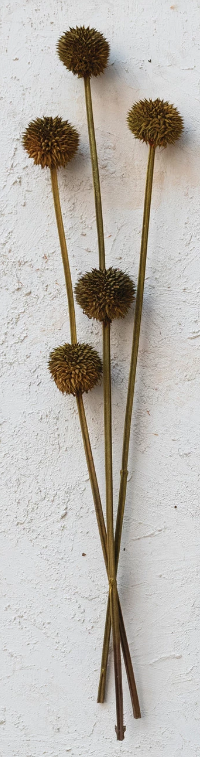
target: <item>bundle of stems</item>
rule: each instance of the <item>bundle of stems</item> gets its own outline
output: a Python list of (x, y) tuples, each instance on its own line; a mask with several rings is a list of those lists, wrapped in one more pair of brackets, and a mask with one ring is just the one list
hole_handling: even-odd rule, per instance
[[(115, 534), (115, 551), (116, 573), (118, 569), (127, 486), (129, 446), (132, 415), (140, 334), (146, 266), (149, 227), (153, 180), (154, 171), (155, 151), (157, 147), (165, 147), (169, 144), (173, 144), (181, 136), (183, 129), (183, 120), (176, 108), (172, 105), (158, 98), (154, 101), (150, 100), (140, 101), (134, 104), (127, 117), (128, 125), (134, 136), (149, 145), (149, 152), (147, 168), (142, 229), (139, 268), (134, 319), (132, 345), (124, 425), (121, 467), (121, 474)], [(105, 698), (105, 689), (111, 627), (110, 614), (110, 598), (108, 597), (101, 665), (98, 694), (98, 701), (103, 702)]]
[[(98, 526), (109, 583), (109, 592), (113, 633), (114, 656), (115, 662), (116, 707), (117, 722), (116, 731), (118, 740), (123, 740), (125, 729), (123, 723), (123, 702), (121, 672), (120, 645), (120, 637), (122, 647), (134, 714), (135, 718), (140, 717), (139, 704), (131, 660), (117, 588), (115, 577), (115, 556), (113, 522), (112, 471), (111, 413), (111, 390), (110, 367), (110, 323), (103, 324), (104, 344), (104, 408), (105, 430), (105, 448), (107, 515), (107, 535), (92, 452), (82, 396), (80, 392), (76, 397), (82, 434), (95, 508)], [(52, 169), (51, 174), (54, 202), (57, 224), (65, 275), (68, 300), (72, 343), (76, 342), (76, 325), (73, 293), (66, 242), (63, 225), (59, 197), (56, 169)]]
[[(86, 107), (94, 190), (99, 256), (99, 268), (102, 272), (106, 272), (105, 261), (105, 250), (101, 194), (92, 104), (90, 80), (91, 76), (96, 76), (103, 71), (106, 66), (109, 52), (109, 45), (103, 36), (94, 29), (79, 28), (71, 29), (62, 36), (58, 43), (58, 55), (67, 68), (84, 80)], [(107, 545), (109, 592), (109, 612), (113, 638), (117, 722), (116, 731), (118, 740), (124, 740), (122, 674), (120, 644), (120, 623), (116, 574), (115, 546), (113, 508), (113, 482), (112, 459), (112, 417), (111, 382), (110, 328), (111, 320), (106, 314), (102, 319), (103, 333), (103, 373), (104, 395), (104, 424), (105, 458), (106, 503)], [(131, 696), (135, 718), (140, 717), (140, 710), (135, 681)], [(102, 681), (105, 670), (101, 669)]]
[(122, 649), (130, 693), (134, 717), (140, 718), (141, 714), (131, 659), (118, 592), (117, 577), (127, 485), (129, 445), (142, 312), (153, 176), (156, 147), (163, 147), (179, 138), (183, 128), (182, 118), (174, 106), (161, 100), (144, 100), (134, 104), (128, 115), (128, 125), (135, 137), (147, 143), (149, 147), (139, 268), (132, 345), (124, 427), (120, 484), (116, 525), (114, 530), (113, 499), (112, 417), (111, 356), (110, 334), (113, 317), (124, 317), (133, 299), (133, 284), (129, 276), (114, 268), (106, 269), (102, 206), (90, 80), (91, 76), (98, 76), (106, 68), (110, 47), (102, 34), (88, 27), (77, 27), (65, 33), (58, 42), (58, 54), (65, 66), (84, 81), (87, 118), (94, 192), (99, 255), (99, 268), (82, 277), (75, 288), (77, 301), (89, 317), (94, 317), (102, 322), (103, 336), (104, 429), (106, 498), (106, 525), (101, 501), (83, 400), (83, 394), (97, 384), (101, 376), (102, 366), (99, 355), (90, 345), (78, 343), (77, 335), (74, 297), (69, 260), (61, 209), (57, 173), (57, 168), (66, 166), (76, 153), (80, 136), (69, 123), (58, 117), (38, 119), (30, 123), (23, 137), (23, 145), (36, 164), (50, 168), (53, 197), (67, 292), (70, 326), (71, 343), (57, 348), (50, 355), (49, 368), (58, 388), (64, 393), (73, 394), (76, 399), (85, 452), (104, 560), (108, 578), (109, 589), (98, 695), (98, 702), (104, 702), (110, 635), (112, 629), (113, 642), (117, 723), (116, 732), (118, 741), (124, 740), (123, 700), (121, 654)]
[[(68, 301), (71, 341), (71, 345), (76, 349), (77, 344), (77, 333), (73, 291), (70, 267), (61, 209), (57, 173), (57, 169), (62, 163), (60, 158), (61, 138), (59, 133), (59, 157), (55, 158), (56, 144), (58, 140), (58, 125), (62, 133), (62, 138), (66, 137), (65, 131), (67, 122), (57, 123), (57, 119), (46, 118), (37, 120), (29, 125), (24, 135), (23, 142), (25, 148), (34, 159), (35, 163), (39, 163), (50, 168), (53, 198), (65, 277)], [(82, 395), (82, 391), (74, 391), (74, 387), (72, 392), (76, 397), (81, 429), (89, 474), (97, 520), (105, 564), (109, 579), (109, 584), (113, 587), (110, 578), (110, 567), (108, 559), (108, 540), (99, 490), (87, 423)], [(114, 599), (116, 603), (119, 621), (119, 632), (132, 703), (134, 715), (138, 717), (138, 702), (134, 676), (129, 649), (117, 588)], [(68, 391), (64, 382), (63, 386), (58, 381), (58, 361), (63, 372), (63, 357), (60, 353), (63, 348), (58, 348), (51, 354), (49, 366), (54, 379), (62, 391)], [(117, 737), (120, 741), (124, 735), (124, 727), (121, 719), (121, 700), (118, 693), (119, 689), (117, 679)], [(41, 151), (41, 145), (45, 143), (45, 155)], [(69, 136), (75, 138), (71, 131), (68, 135), (68, 149), (69, 147)], [(48, 140), (50, 145), (50, 152), (46, 151)], [(71, 156), (67, 156), (67, 163)], [(78, 144), (77, 134), (76, 143)]]
[[(125, 417), (124, 426), (122, 455), (121, 466), (121, 477), (119, 493), (117, 516), (115, 534), (115, 555), (116, 573), (118, 566), (122, 532), (124, 512), (126, 496), (128, 471), (128, 457), (133, 403), (135, 384), (137, 360), (138, 354), (140, 330), (142, 310), (147, 250), (150, 210), (152, 190), (155, 149), (154, 145), (149, 147), (149, 158), (147, 170), (142, 233), (139, 270), (135, 310), (133, 333), (132, 349), (130, 365)], [(98, 702), (104, 702), (109, 647), (111, 627), (110, 616), (110, 597), (108, 597), (103, 646), (102, 653), (101, 668), (98, 693)]]

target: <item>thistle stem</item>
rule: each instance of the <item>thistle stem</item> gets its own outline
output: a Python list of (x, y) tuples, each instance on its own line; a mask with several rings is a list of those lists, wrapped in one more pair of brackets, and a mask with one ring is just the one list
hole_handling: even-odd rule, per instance
[(98, 525), (103, 553), (105, 564), (107, 570), (107, 537), (104, 517), (101, 502), (99, 490), (91, 447), (90, 439), (89, 434), (82, 394), (78, 394), (76, 397), (77, 404), (82, 434), (88, 470), (95, 508)]
[(89, 138), (91, 158), (95, 201), (96, 218), (99, 250), (99, 266), (101, 270), (105, 270), (105, 252), (104, 233), (103, 224), (102, 207), (100, 185), (97, 153), (95, 133), (94, 124), (91, 93), (90, 77), (85, 77), (84, 80), (85, 90), (85, 94), (87, 117)]
[[(107, 557), (107, 537), (104, 517), (94, 463), (91, 447), (89, 434), (82, 395), (80, 393), (76, 398), (85, 452), (92, 491), (96, 515), (101, 541), (106, 570), (108, 570)], [(65, 234), (63, 224), (60, 202), (58, 185), (56, 169), (52, 169), (53, 173), (52, 177), (52, 186), (56, 217), (58, 231), (61, 249), (64, 268), (69, 310), (71, 331), (71, 339), (72, 343), (77, 341), (76, 334), (76, 325), (74, 301), (70, 269)], [(135, 683), (130, 654), (120, 605), (118, 597), (119, 608), (120, 628), (121, 641), (124, 659), (127, 675), (131, 696), (134, 691)]]
[(77, 339), (76, 324), (74, 302), (73, 292), (70, 268), (67, 247), (63, 223), (60, 201), (58, 185), (57, 172), (57, 168), (51, 168), (51, 179), (53, 196), (58, 232), (60, 244), (63, 263), (65, 278), (67, 292), (69, 312), (70, 325), (71, 339), (72, 344), (77, 343)]
[(121, 663), (120, 644), (119, 621), (115, 560), (114, 528), (113, 523), (113, 487), (112, 464), (112, 424), (111, 401), (110, 340), (110, 322), (103, 322), (103, 329), (104, 335), (103, 346), (104, 350), (103, 359), (104, 393), (104, 422), (105, 444), (105, 462), (106, 484), (106, 504), (107, 538), (108, 570), (110, 605), (110, 610), (113, 638), (114, 661), (115, 677), (116, 701), (117, 724), (116, 731), (118, 740), (124, 740), (123, 711), (123, 702), (122, 679)]
[[(107, 535), (99, 490), (97, 479), (91, 447), (88, 429), (82, 395), (80, 393), (76, 398), (85, 452), (88, 469), (93, 497), (96, 515), (100, 536), (105, 565), (108, 574), (107, 545)], [(129, 648), (127, 639), (120, 602), (118, 597), (120, 636), (124, 660), (132, 704), (135, 717), (137, 717), (136, 713), (137, 693)], [(110, 615), (110, 605), (109, 607), (109, 617)], [(98, 698), (98, 703), (102, 700)]]
[(129, 448), (131, 423), (135, 384), (141, 322), (146, 265), (148, 238), (150, 214), (154, 168), (155, 150), (154, 146), (150, 144), (146, 181), (144, 208), (143, 223), (141, 243), (139, 272), (136, 299), (133, 335), (131, 360), (130, 367), (124, 430), (121, 472), (121, 479), (115, 537), (116, 561), (117, 566), (119, 557), (126, 494), (128, 470), (127, 471)]
[[(113, 637), (115, 680), (117, 724), (116, 728), (117, 740), (124, 740), (123, 712), (123, 699), (119, 621), (118, 599), (116, 579), (114, 535), (113, 514), (113, 488), (112, 465), (112, 428), (111, 405), (111, 380), (110, 339), (110, 323), (106, 321), (103, 325), (103, 367), (104, 389), (104, 420), (105, 454), (106, 494), (107, 545), (108, 570), (110, 605), (110, 613)], [(87, 117), (94, 189), (99, 255), (99, 269), (105, 270), (105, 248), (102, 209), (98, 162), (95, 134), (90, 83), (90, 77), (84, 78)]]
[[(145, 194), (142, 232), (138, 281), (136, 299), (132, 347), (126, 408), (124, 429), (120, 486), (118, 504), (118, 508), (115, 535), (115, 552), (116, 568), (117, 570), (120, 551), (121, 540), (124, 512), (126, 495), (128, 471), (127, 467), (128, 461), (130, 434), (134, 393), (139, 343), (143, 298), (146, 264), (148, 237), (150, 213), (155, 155), (155, 147), (150, 145), (147, 170)], [(103, 702), (105, 697), (106, 674), (109, 649), (111, 626), (109, 610), (107, 608), (102, 657), (103, 675), (101, 667), (99, 686), (99, 693), (100, 701)], [(110, 597), (108, 597), (108, 606), (110, 602)], [(140, 717), (139, 713), (136, 717)]]

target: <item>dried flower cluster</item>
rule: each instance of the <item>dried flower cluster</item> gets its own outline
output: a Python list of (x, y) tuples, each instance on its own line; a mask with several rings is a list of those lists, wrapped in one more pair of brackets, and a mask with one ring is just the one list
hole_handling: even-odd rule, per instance
[(100, 321), (112, 320), (116, 318), (124, 317), (127, 313), (129, 308), (133, 301), (135, 289), (132, 281), (128, 274), (122, 272), (121, 270), (110, 267), (106, 270), (94, 269), (81, 277), (78, 281), (75, 288), (76, 299), (78, 303), (82, 308), (85, 314), (90, 318), (94, 318)]
[(146, 99), (135, 103), (129, 112), (127, 117), (128, 125), (135, 137), (151, 145), (166, 147), (168, 143), (172, 144), (180, 137), (183, 130), (183, 120), (178, 111), (174, 106), (158, 98), (156, 100)]
[(80, 393), (87, 392), (95, 386), (100, 380), (102, 372), (102, 365), (101, 360), (96, 350), (86, 343), (67, 344), (57, 347), (52, 353), (51, 352), (48, 366), (52, 376), (59, 390), (64, 393), (76, 395)]
[[(55, 348), (50, 354), (48, 366), (52, 377), (61, 393), (76, 395), (80, 422), (103, 553), (109, 582), (109, 591), (98, 696), (97, 702), (104, 702), (110, 634), (112, 628), (115, 676), (117, 725), (115, 729), (119, 741), (124, 740), (123, 699), (121, 652), (122, 648), (135, 719), (141, 717), (140, 708), (127, 638), (118, 594), (116, 573), (119, 559), (124, 508), (126, 498), (130, 433), (142, 312), (150, 212), (155, 154), (155, 147), (174, 143), (181, 135), (183, 128), (183, 121), (177, 109), (163, 100), (142, 100), (134, 104), (127, 116), (128, 125), (135, 137), (149, 144), (149, 152), (137, 290), (133, 334), (122, 449), (121, 474), (116, 525), (114, 531), (113, 512), (112, 438), (112, 415), (110, 325), (113, 319), (125, 316), (134, 299), (135, 287), (129, 275), (117, 268), (105, 268), (105, 249), (100, 186), (90, 84), (90, 77), (100, 75), (107, 65), (109, 54), (109, 44), (103, 35), (95, 29), (83, 26), (69, 29), (58, 41), (57, 50), (60, 59), (66, 67), (80, 78), (84, 78), (86, 104), (94, 189), (99, 251), (99, 269), (94, 268), (80, 277), (75, 288), (76, 300), (88, 317), (103, 322), (103, 364), (97, 351), (87, 344), (76, 342), (77, 327), (71, 275), (60, 202), (56, 168), (67, 165), (75, 154), (79, 143), (79, 135), (75, 128), (59, 117), (38, 118), (30, 123), (23, 136), (23, 146), (36, 165), (51, 168), (51, 180), (55, 211), (66, 282), (70, 321), (71, 342)], [(92, 389), (101, 379), (103, 369), (104, 383), (104, 421), (106, 500), (106, 524), (104, 517), (90, 441), (82, 394)]]
[(28, 153), (29, 157), (33, 158), (35, 164), (50, 168), (57, 168), (66, 166), (69, 161), (73, 158), (77, 150), (79, 142), (79, 135), (75, 128), (71, 126), (69, 122), (63, 120), (58, 116), (54, 118), (50, 117), (38, 118), (29, 124), (23, 136), (23, 146)]
[(107, 64), (109, 55), (109, 45), (103, 34), (97, 31), (96, 29), (82, 26), (83, 27), (70, 28), (58, 41), (57, 49), (59, 57), (66, 67), (80, 78), (85, 77), (97, 76), (103, 72)]

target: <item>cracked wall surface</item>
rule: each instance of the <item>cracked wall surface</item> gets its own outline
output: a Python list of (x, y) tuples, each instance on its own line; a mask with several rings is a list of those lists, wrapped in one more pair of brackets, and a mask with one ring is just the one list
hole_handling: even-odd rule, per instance
[[(0, 541), (1, 588), (1, 652), (0, 757), (108, 757), (112, 756), (193, 757), (199, 756), (199, 572), (199, 372), (200, 193), (199, 188), (200, 164), (200, 2), (153, 0), (149, 3), (135, 1), (59, 0), (4, 0), (2, 7), (2, 121), (1, 198), (2, 215), (1, 250), (1, 516)], [(119, 587), (143, 717), (140, 721), (133, 721), (127, 684), (124, 674), (124, 718), (127, 729), (124, 744), (116, 743), (113, 662), (111, 655), (106, 704), (101, 706), (96, 701), (107, 592), (107, 584), (74, 398), (61, 397), (46, 368), (50, 350), (69, 339), (69, 320), (61, 259), (55, 222), (49, 172), (33, 166), (21, 146), (22, 133), (30, 120), (47, 115), (66, 117), (81, 133), (79, 153), (67, 169), (59, 172), (61, 199), (74, 285), (79, 274), (98, 264), (95, 216), (84, 99), (83, 82), (67, 72), (55, 53), (59, 35), (75, 24), (94, 26), (106, 35), (111, 45), (110, 63), (104, 75), (92, 81), (92, 88), (104, 217), (107, 265), (120, 266), (137, 279), (147, 154), (147, 146), (137, 142), (126, 127), (126, 115), (134, 101), (146, 97), (167, 99), (178, 108), (186, 123), (182, 139), (174, 146), (157, 150), (142, 323), (130, 451), (128, 485), (119, 575)], [(124, 415), (133, 322), (133, 309), (125, 320), (112, 325), (114, 495), (116, 513)], [(102, 391), (101, 385), (86, 396), (85, 404), (101, 492), (105, 502)], [(89, 320), (76, 307), (79, 339), (90, 342), (102, 354), (101, 326)]]

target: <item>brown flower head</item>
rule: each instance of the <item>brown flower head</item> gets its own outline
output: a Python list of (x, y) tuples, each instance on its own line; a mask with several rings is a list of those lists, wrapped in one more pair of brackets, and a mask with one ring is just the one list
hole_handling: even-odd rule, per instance
[(124, 317), (133, 301), (135, 289), (131, 278), (120, 270), (111, 267), (103, 271), (98, 269), (94, 269), (81, 277), (78, 281), (75, 288), (76, 299), (78, 303), (89, 318), (94, 318), (100, 321), (111, 321), (115, 318)]
[(57, 51), (60, 59), (66, 67), (80, 78), (85, 77), (97, 76), (103, 72), (107, 64), (109, 53), (109, 44), (102, 34), (96, 30), (97, 29), (81, 26), (83, 27), (70, 28), (66, 33), (62, 35), (57, 44)]
[(60, 391), (64, 393), (76, 395), (80, 393), (87, 392), (95, 386), (100, 380), (102, 372), (102, 363), (97, 351), (87, 344), (83, 343), (78, 343), (74, 344), (65, 344), (57, 348), (51, 352), (48, 367), (55, 382)]
[(128, 125), (135, 137), (156, 147), (161, 146), (166, 147), (168, 143), (173, 143), (180, 137), (183, 130), (183, 120), (177, 109), (172, 105), (158, 98), (156, 100), (146, 99), (135, 103), (129, 112), (127, 117)]
[(46, 117), (42, 118), (38, 118), (29, 124), (23, 136), (23, 146), (36, 165), (40, 164), (43, 169), (45, 167), (52, 168), (64, 167), (74, 156), (78, 147), (79, 141), (79, 135), (75, 128), (71, 126), (68, 121), (64, 121), (59, 117)]

